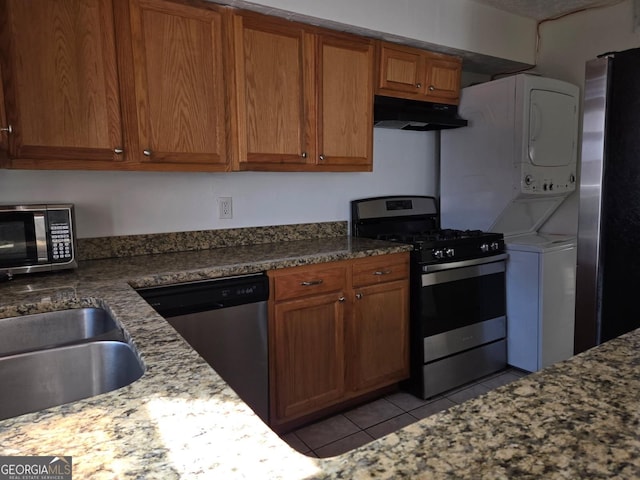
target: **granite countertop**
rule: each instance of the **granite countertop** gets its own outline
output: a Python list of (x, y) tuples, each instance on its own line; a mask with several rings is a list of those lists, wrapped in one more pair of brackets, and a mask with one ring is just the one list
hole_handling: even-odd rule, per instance
[(310, 458), (292, 449), (264, 424), (226, 384), (132, 288), (255, 272), (276, 268), (402, 251), (410, 247), (348, 237), (300, 242), (282, 242), (263, 245), (82, 262), (78, 271), (17, 279), (0, 287), (0, 317), (81, 306), (100, 306), (110, 311), (126, 328), (147, 369), (142, 378), (127, 387), (98, 396), (0, 422), (0, 455), (73, 455), (74, 478), (218, 478), (223, 479), (400, 478), (639, 478), (640, 470), (640, 335), (637, 331), (407, 427), (340, 456), (324, 459)]

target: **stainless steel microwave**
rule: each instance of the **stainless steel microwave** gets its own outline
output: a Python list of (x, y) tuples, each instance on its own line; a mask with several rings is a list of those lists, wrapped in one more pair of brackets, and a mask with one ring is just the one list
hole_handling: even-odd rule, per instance
[(74, 216), (74, 209), (72, 204), (36, 204), (32, 205), (0, 205), (0, 274), (9, 278), (15, 274), (77, 268)]

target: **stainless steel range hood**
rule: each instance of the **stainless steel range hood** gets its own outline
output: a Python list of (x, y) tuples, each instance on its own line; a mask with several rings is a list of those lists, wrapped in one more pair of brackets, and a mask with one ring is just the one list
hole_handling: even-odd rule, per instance
[(458, 116), (458, 109), (456, 105), (433, 103), (376, 95), (374, 103), (374, 127), (420, 131), (438, 130), (465, 127), (468, 122)]

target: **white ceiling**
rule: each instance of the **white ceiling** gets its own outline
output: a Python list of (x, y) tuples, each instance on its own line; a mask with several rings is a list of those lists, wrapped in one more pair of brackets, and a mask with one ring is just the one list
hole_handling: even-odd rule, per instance
[(560, 1), (554, 0), (475, 0), (476, 2), (492, 6), (492, 7), (518, 15), (534, 19), (538, 21), (556, 17), (560, 15), (584, 9), (589, 7), (610, 5), (621, 2), (621, 0), (564, 0)]

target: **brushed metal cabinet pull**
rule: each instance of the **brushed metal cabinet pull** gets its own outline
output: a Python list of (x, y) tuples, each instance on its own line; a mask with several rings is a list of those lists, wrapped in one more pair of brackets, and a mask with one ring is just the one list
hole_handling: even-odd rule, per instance
[(119, 154), (121, 154), (125, 151), (121, 148), (118, 147), (114, 149), (114, 153)]
[(357, 299), (359, 299), (363, 298), (363, 294), (362, 293), (358, 293), (355, 295)]
[(300, 285), (303, 286), (310, 286), (319, 285), (323, 283), (323, 280), (321, 279), (318, 280), (306, 281), (301, 282)]
[(343, 296), (342, 296), (338, 298), (338, 300), (341, 304), (342, 303), (345, 301), (345, 297)]
[(375, 275), (387, 275), (392, 273), (392, 271), (390, 270), (385, 270), (381, 271), (376, 271), (372, 274)]
[(429, 91), (433, 91), (436, 90), (435, 86), (431, 85), (428, 88)]
[(7, 132), (5, 133), (9, 134), (13, 133), (13, 130), (12, 125), (7, 125), (9, 126), (0, 128), (1, 133), (2, 132)]
[(149, 157), (150, 155), (151, 157), (152, 152), (149, 150), (143, 150), (143, 153), (144, 155)]

